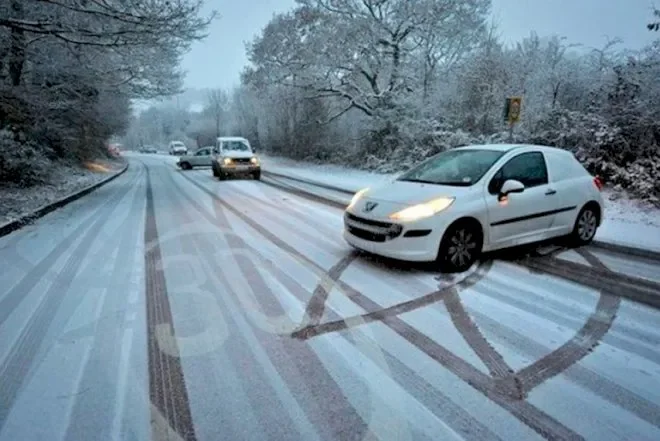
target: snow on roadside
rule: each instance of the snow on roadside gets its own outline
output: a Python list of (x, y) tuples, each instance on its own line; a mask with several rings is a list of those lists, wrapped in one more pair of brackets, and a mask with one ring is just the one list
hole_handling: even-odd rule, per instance
[[(660, 252), (660, 209), (629, 199), (624, 193), (607, 190), (604, 194), (606, 205), (605, 219), (596, 236), (596, 240), (635, 247), (648, 249)], [(382, 184), (395, 177), (395, 174), (381, 174), (333, 165), (322, 165), (300, 162), (289, 159), (260, 155), (264, 170), (280, 173), (309, 180), (315, 182), (324, 183), (355, 191), (365, 187)]]
[(660, 209), (629, 199), (624, 194), (608, 190), (603, 193), (606, 203), (605, 219), (597, 233), (595, 240), (647, 249), (660, 252)]
[(25, 188), (12, 184), (0, 183), (0, 225), (17, 219), (45, 205), (67, 196), (104, 179), (121, 169), (125, 163), (120, 160), (96, 160), (88, 168), (65, 165), (61, 165), (52, 171), (47, 184), (33, 186)]

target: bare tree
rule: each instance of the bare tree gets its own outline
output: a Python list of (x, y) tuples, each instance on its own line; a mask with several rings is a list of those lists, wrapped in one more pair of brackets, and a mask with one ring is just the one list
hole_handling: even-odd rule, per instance
[(130, 122), (131, 98), (152, 98), (176, 93), (181, 89), (183, 74), (179, 68), (180, 58), (194, 41), (204, 38), (206, 27), (216, 14), (204, 18), (201, 13), (202, 0), (125, 0), (117, 1), (95, 0), (0, 0), (0, 131), (9, 129), (18, 141), (15, 149), (7, 149), (0, 152), (0, 164), (14, 151), (29, 145), (60, 157), (84, 158), (104, 151), (107, 140), (126, 131)]
[[(0, 14), (0, 27), (10, 31), (9, 69), (12, 85), (18, 85), (26, 59), (27, 36), (58, 40), (74, 50), (84, 46), (99, 48), (112, 59), (112, 63), (122, 82), (136, 85), (136, 92), (145, 91), (151, 80), (162, 81), (163, 73), (179, 78), (181, 73), (176, 70), (179, 57), (187, 50), (192, 42), (206, 37), (204, 31), (216, 13), (205, 19), (200, 16), (203, 0), (154, 0), (147, 2), (132, 0), (109, 2), (102, 0), (9, 0), (8, 14)], [(81, 62), (93, 63), (97, 58), (91, 60), (82, 57)], [(163, 90), (166, 94), (171, 92), (171, 87)]]
[(655, 8), (654, 9), (653, 14), (655, 20), (648, 24), (647, 25), (648, 30), (653, 31), (659, 31), (660, 29), (660, 10)]
[(221, 89), (212, 89), (207, 93), (208, 107), (208, 112), (212, 115), (215, 125), (215, 133), (216, 137), (221, 136), (221, 125), (226, 113), (229, 99), (227, 93)]

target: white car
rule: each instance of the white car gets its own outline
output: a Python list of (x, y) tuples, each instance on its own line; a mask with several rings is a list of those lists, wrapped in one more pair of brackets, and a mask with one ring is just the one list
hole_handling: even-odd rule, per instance
[(184, 155), (188, 153), (188, 150), (186, 146), (183, 142), (178, 141), (174, 141), (170, 143), (169, 147), (169, 151), (170, 155)]
[(261, 172), (260, 162), (248, 140), (241, 137), (219, 137), (216, 141), (211, 163), (213, 176), (220, 180), (224, 180), (231, 175), (248, 174), (252, 176), (255, 180), (260, 180)]
[(449, 150), (426, 160), (387, 184), (362, 190), (355, 194), (344, 214), (344, 238), (350, 245), (374, 254), (407, 261), (437, 261), (442, 271), (466, 271), (477, 259), (482, 251), (491, 251), (568, 235), (576, 245), (587, 244), (592, 240), (603, 219), (602, 183), (598, 177), (591, 176), (570, 152), (552, 147), (529, 145), (476, 145)]

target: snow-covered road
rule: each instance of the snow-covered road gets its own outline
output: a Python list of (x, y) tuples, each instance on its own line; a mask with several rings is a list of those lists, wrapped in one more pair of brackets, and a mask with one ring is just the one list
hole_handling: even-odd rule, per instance
[(97, 191), (0, 240), (0, 440), (332, 440), (533, 440), (537, 439), (660, 440), (660, 312), (622, 297), (624, 291), (654, 292), (660, 269), (659, 265), (593, 249), (562, 252), (552, 257), (488, 261), (462, 276), (446, 277), (427, 270), (356, 254), (341, 238), (342, 210), (251, 180), (216, 181), (208, 169), (180, 172), (162, 156), (133, 155), (128, 172)]

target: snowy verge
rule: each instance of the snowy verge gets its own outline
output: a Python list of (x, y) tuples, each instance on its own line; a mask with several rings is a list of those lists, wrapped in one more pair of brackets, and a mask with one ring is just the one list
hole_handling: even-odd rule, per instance
[[(608, 189), (603, 192), (606, 203), (605, 212), (605, 219), (596, 236), (597, 241), (654, 251), (660, 253), (660, 209), (629, 198), (624, 192)], [(334, 165), (320, 165), (283, 158), (260, 155), (263, 168), (270, 171), (351, 190), (356, 191), (362, 188), (383, 184), (396, 177), (396, 174), (383, 174), (358, 170)]]
[(50, 173), (49, 183), (27, 187), (12, 184), (0, 183), (0, 236), (7, 234), (33, 219), (40, 217), (86, 194), (123, 173), (128, 168), (128, 161), (121, 159), (104, 159), (87, 163), (85, 166), (60, 165)]

